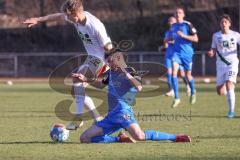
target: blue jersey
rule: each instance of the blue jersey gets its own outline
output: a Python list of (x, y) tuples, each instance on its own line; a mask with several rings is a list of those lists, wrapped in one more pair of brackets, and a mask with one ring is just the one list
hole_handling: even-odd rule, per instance
[[(120, 110), (123, 109), (127, 109), (131, 108), (131, 106), (135, 104), (135, 97), (137, 93), (137, 89), (133, 86), (127, 78), (125, 74), (121, 72), (111, 70), (106, 73), (106, 76), (103, 81), (104, 84), (108, 85), (108, 101), (109, 111), (111, 111), (116, 108)], [(141, 81), (140, 77), (137, 75), (136, 71), (132, 68), (126, 68), (127, 72), (128, 72), (135, 78), (140, 81)]]
[(177, 23), (173, 24), (171, 29), (173, 40), (174, 38), (174, 54), (178, 54), (182, 56), (182, 57), (191, 55), (192, 56), (194, 52), (193, 51), (192, 42), (188, 40), (181, 38), (177, 33), (178, 31), (182, 31), (185, 35), (193, 35), (197, 33), (196, 29), (194, 28), (190, 22), (185, 21), (181, 23)]
[[(173, 55), (173, 47), (174, 47), (173, 43), (168, 43), (168, 46), (166, 50), (166, 54), (165, 57), (167, 58), (171, 58)], [(172, 37), (172, 33), (170, 30), (166, 32), (165, 35), (165, 40), (167, 37), (167, 39)]]

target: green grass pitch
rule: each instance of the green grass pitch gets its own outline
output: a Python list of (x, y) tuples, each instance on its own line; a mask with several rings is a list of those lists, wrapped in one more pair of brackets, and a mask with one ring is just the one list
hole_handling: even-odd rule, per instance
[[(196, 84), (198, 93), (197, 102), (193, 107), (188, 104), (188, 98), (185, 94), (185, 92), (181, 92), (182, 102), (181, 107), (176, 109), (169, 108), (173, 99), (162, 96), (143, 98), (138, 98), (136, 106), (134, 106), (135, 113), (142, 116), (137, 117), (142, 129), (154, 129), (166, 132), (175, 133), (184, 133), (192, 136), (194, 142), (185, 144), (166, 142), (139, 142), (135, 144), (80, 144), (79, 139), (80, 134), (88, 127), (92, 124), (92, 121), (87, 121), (82, 129), (70, 133), (70, 140), (63, 144), (52, 144), (49, 135), (49, 130), (54, 123), (68, 123), (56, 117), (54, 110), (57, 103), (64, 99), (72, 99), (71, 96), (57, 93), (50, 89), (47, 83), (43, 84), (16, 84), (9, 86), (2, 84), (0, 86), (0, 159), (16, 159), (21, 160), (44, 159), (80, 159), (101, 159), (144, 160), (149, 159), (178, 160), (204, 160), (208, 159), (225, 160), (233, 160), (240, 159), (240, 109), (239, 90), (237, 90), (236, 99), (236, 111), (237, 117), (231, 120), (226, 118), (227, 108), (226, 97), (220, 97), (216, 95), (214, 84)], [(148, 115), (159, 114), (155, 117), (141, 115)], [(74, 105), (72, 105), (70, 110), (74, 111)], [(98, 103), (101, 101), (94, 99)]]

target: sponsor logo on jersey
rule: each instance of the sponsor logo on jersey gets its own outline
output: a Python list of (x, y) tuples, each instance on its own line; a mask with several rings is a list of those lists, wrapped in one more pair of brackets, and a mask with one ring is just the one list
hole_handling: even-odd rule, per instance
[(79, 31), (78, 32), (78, 33), (82, 41), (89, 44), (93, 44), (91, 39), (89, 35), (88, 34), (84, 34)]

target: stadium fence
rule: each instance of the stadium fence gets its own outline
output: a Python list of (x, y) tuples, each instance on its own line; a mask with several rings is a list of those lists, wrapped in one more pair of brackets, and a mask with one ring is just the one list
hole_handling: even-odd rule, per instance
[[(84, 53), (71, 52), (73, 53), (0, 53), (0, 77), (17, 77), (15, 78), (22, 77), (48, 77), (51, 72), (60, 64), (72, 57), (78, 57), (81, 59), (80, 55), (84, 55)], [(193, 74), (196, 76), (213, 76), (216, 74), (215, 63), (215, 58), (211, 58), (206, 55), (206, 51), (196, 51), (194, 56), (193, 69)], [(138, 62), (140, 63), (145, 62), (151, 62), (164, 64), (164, 54), (159, 52), (128, 52), (128, 62)]]

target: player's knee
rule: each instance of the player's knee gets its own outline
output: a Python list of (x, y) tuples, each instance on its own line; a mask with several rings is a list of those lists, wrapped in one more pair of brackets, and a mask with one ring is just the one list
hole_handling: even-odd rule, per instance
[(172, 77), (177, 77), (178, 76), (178, 72), (174, 71), (173, 71), (172, 75), (174, 76)]
[(217, 94), (220, 96), (222, 96), (221, 92), (217, 90)]
[(230, 90), (234, 88), (234, 86), (233, 82), (229, 81), (227, 81), (226, 83), (226, 87), (229, 91)]
[(226, 91), (225, 90), (221, 88), (217, 88), (217, 93), (219, 96), (223, 96), (227, 93), (225, 93)]
[(83, 133), (80, 137), (80, 142), (83, 143), (90, 143), (91, 141), (91, 139), (84, 134)]
[(168, 74), (172, 75), (172, 69), (169, 68), (168, 70)]
[(191, 72), (187, 72), (187, 74), (186, 75), (189, 80), (192, 80), (193, 78)]
[(185, 75), (186, 75), (184, 70), (180, 70), (180, 75), (181, 77), (185, 77)]
[(136, 134), (136, 136), (134, 138), (135, 140), (140, 141), (145, 141), (146, 140), (145, 135), (143, 132), (141, 133)]

